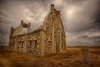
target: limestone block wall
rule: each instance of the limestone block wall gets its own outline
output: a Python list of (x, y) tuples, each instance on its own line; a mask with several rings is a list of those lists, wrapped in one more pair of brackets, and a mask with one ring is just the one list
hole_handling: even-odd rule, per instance
[(15, 37), (10, 37), (10, 41), (9, 46), (11, 50), (14, 50), (15, 48), (15, 44), (14, 46), (15, 42)]
[(28, 26), (28, 31), (29, 33), (33, 31), (30, 26), (29, 28)]
[(40, 32), (39, 31), (37, 32), (31, 33), (27, 35), (27, 48), (26, 46), (27, 53), (32, 53), (33, 54), (40, 55)]
[(44, 20), (44, 24), (46, 32), (45, 33), (45, 37), (44, 35), (45, 39), (45, 44), (46, 44), (44, 49), (44, 51), (45, 49), (44, 54), (48, 54), (52, 53), (52, 45), (53, 47), (52, 42), (52, 30), (53, 32), (52, 28), (53, 24), (52, 23), (52, 14), (48, 14)]
[[(32, 30), (30, 26), (31, 26), (30, 22), (29, 24), (27, 24), (22, 21), (21, 20), (21, 24), (18, 27), (14, 29), (13, 26), (11, 29), (9, 43), (10, 49), (12, 50), (21, 52), (34, 54), (42, 56), (49, 54), (58, 52), (62, 52), (66, 50), (66, 38), (64, 28), (62, 21), (60, 17), (60, 11), (58, 11), (55, 9), (53, 3), (51, 6), (51, 10), (49, 14), (45, 17), (43, 24), (43, 25), (40, 26), (37, 30), (33, 31)], [(26, 33), (23, 32), (23, 27), (28, 29), (28, 32)]]
[(64, 27), (62, 21), (60, 17), (60, 11), (57, 11), (54, 7), (54, 5), (51, 5), (51, 11), (45, 18), (43, 23), (44, 27), (45, 31), (46, 29), (45, 35), (46, 33), (45, 38), (45, 45), (46, 43), (44, 50), (45, 48), (45, 54), (49, 54), (59, 52), (65, 51), (66, 49), (66, 35), (65, 37)]
[(16, 51), (27, 53), (32, 53), (33, 54), (40, 55), (40, 49), (41, 51), (40, 42), (40, 32), (34, 32), (32, 33), (31, 33), (20, 35), (13, 37), (10, 38), (10, 44), (9, 45), (11, 50)]
[(23, 29), (23, 25), (21, 25), (16, 28), (14, 30), (13, 36), (24, 34)]

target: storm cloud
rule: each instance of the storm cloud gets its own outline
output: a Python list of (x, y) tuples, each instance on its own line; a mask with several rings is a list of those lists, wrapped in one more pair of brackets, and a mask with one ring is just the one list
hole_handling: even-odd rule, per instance
[(33, 31), (34, 30), (40, 26), (42, 24), (45, 17), (50, 11), (50, 5), (53, 4), (55, 5), (55, 9), (60, 10), (61, 14), (61, 19), (62, 19), (66, 34), (66, 39), (67, 45), (71, 46), (72, 45), (80, 45), (85, 46), (83, 45), (94, 46), (100, 46), (100, 14), (100, 0), (1, 0), (0, 3), (0, 45), (8, 45), (10, 29), (12, 27), (16, 28), (20, 23), (21, 20), (24, 20), (25, 23), (31, 23), (32, 27)]

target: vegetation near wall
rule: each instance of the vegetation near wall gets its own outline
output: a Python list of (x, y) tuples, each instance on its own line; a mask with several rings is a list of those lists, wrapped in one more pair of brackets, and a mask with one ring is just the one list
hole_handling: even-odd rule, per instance
[[(87, 66), (83, 66), (82, 64), (82, 60), (81, 51), (80, 47), (76, 48), (78, 47), (69, 47), (65, 48), (67, 49), (65, 53), (56, 53), (44, 56), (45, 57), (36, 56), (32, 54), (28, 54), (16, 52), (8, 50), (0, 50), (0, 67), (89, 67)], [(94, 47), (90, 48), (88, 48), (89, 50), (89, 54), (91, 67), (100, 67), (100, 48)]]

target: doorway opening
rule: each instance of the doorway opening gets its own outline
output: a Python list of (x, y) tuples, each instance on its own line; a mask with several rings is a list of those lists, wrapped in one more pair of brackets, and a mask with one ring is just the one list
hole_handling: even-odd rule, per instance
[(59, 42), (56, 42), (56, 52), (60, 52)]

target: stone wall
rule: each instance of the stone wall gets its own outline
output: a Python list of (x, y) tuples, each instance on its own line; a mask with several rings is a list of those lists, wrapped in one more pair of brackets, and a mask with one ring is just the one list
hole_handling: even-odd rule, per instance
[(45, 45), (46, 43), (45, 48), (45, 54), (49, 54), (59, 52), (65, 51), (66, 49), (66, 38), (64, 30), (64, 27), (62, 21), (60, 17), (60, 11), (57, 11), (54, 7), (54, 5), (51, 5), (51, 11), (45, 18), (43, 23), (44, 27), (44, 28), (46, 31), (45, 35), (46, 33), (45, 38)]
[(21, 35), (20, 35), (13, 37), (10, 38), (10, 44), (9, 45), (11, 50), (16, 51), (27, 53), (32, 53), (33, 54), (40, 55), (40, 48), (41, 50), (40, 45), (40, 31), (36, 31), (38, 32), (29, 33)]
[[(37, 29), (33, 31), (32, 30), (30, 26), (32, 24), (28, 23), (30, 24), (23, 23), (23, 21), (21, 21), (21, 23), (18, 27), (14, 29), (13, 26), (11, 29), (9, 43), (10, 49), (14, 51), (17, 51), (21, 52), (34, 54), (43, 56), (49, 54), (53, 53), (62, 52), (66, 50), (66, 38), (64, 30), (64, 27), (62, 21), (60, 17), (60, 11), (58, 11), (55, 9), (53, 3), (51, 6), (51, 12), (46, 16), (44, 20), (43, 25), (42, 25)], [(26, 33), (22, 32), (22, 29), (23, 27), (28, 28), (28, 32)]]

